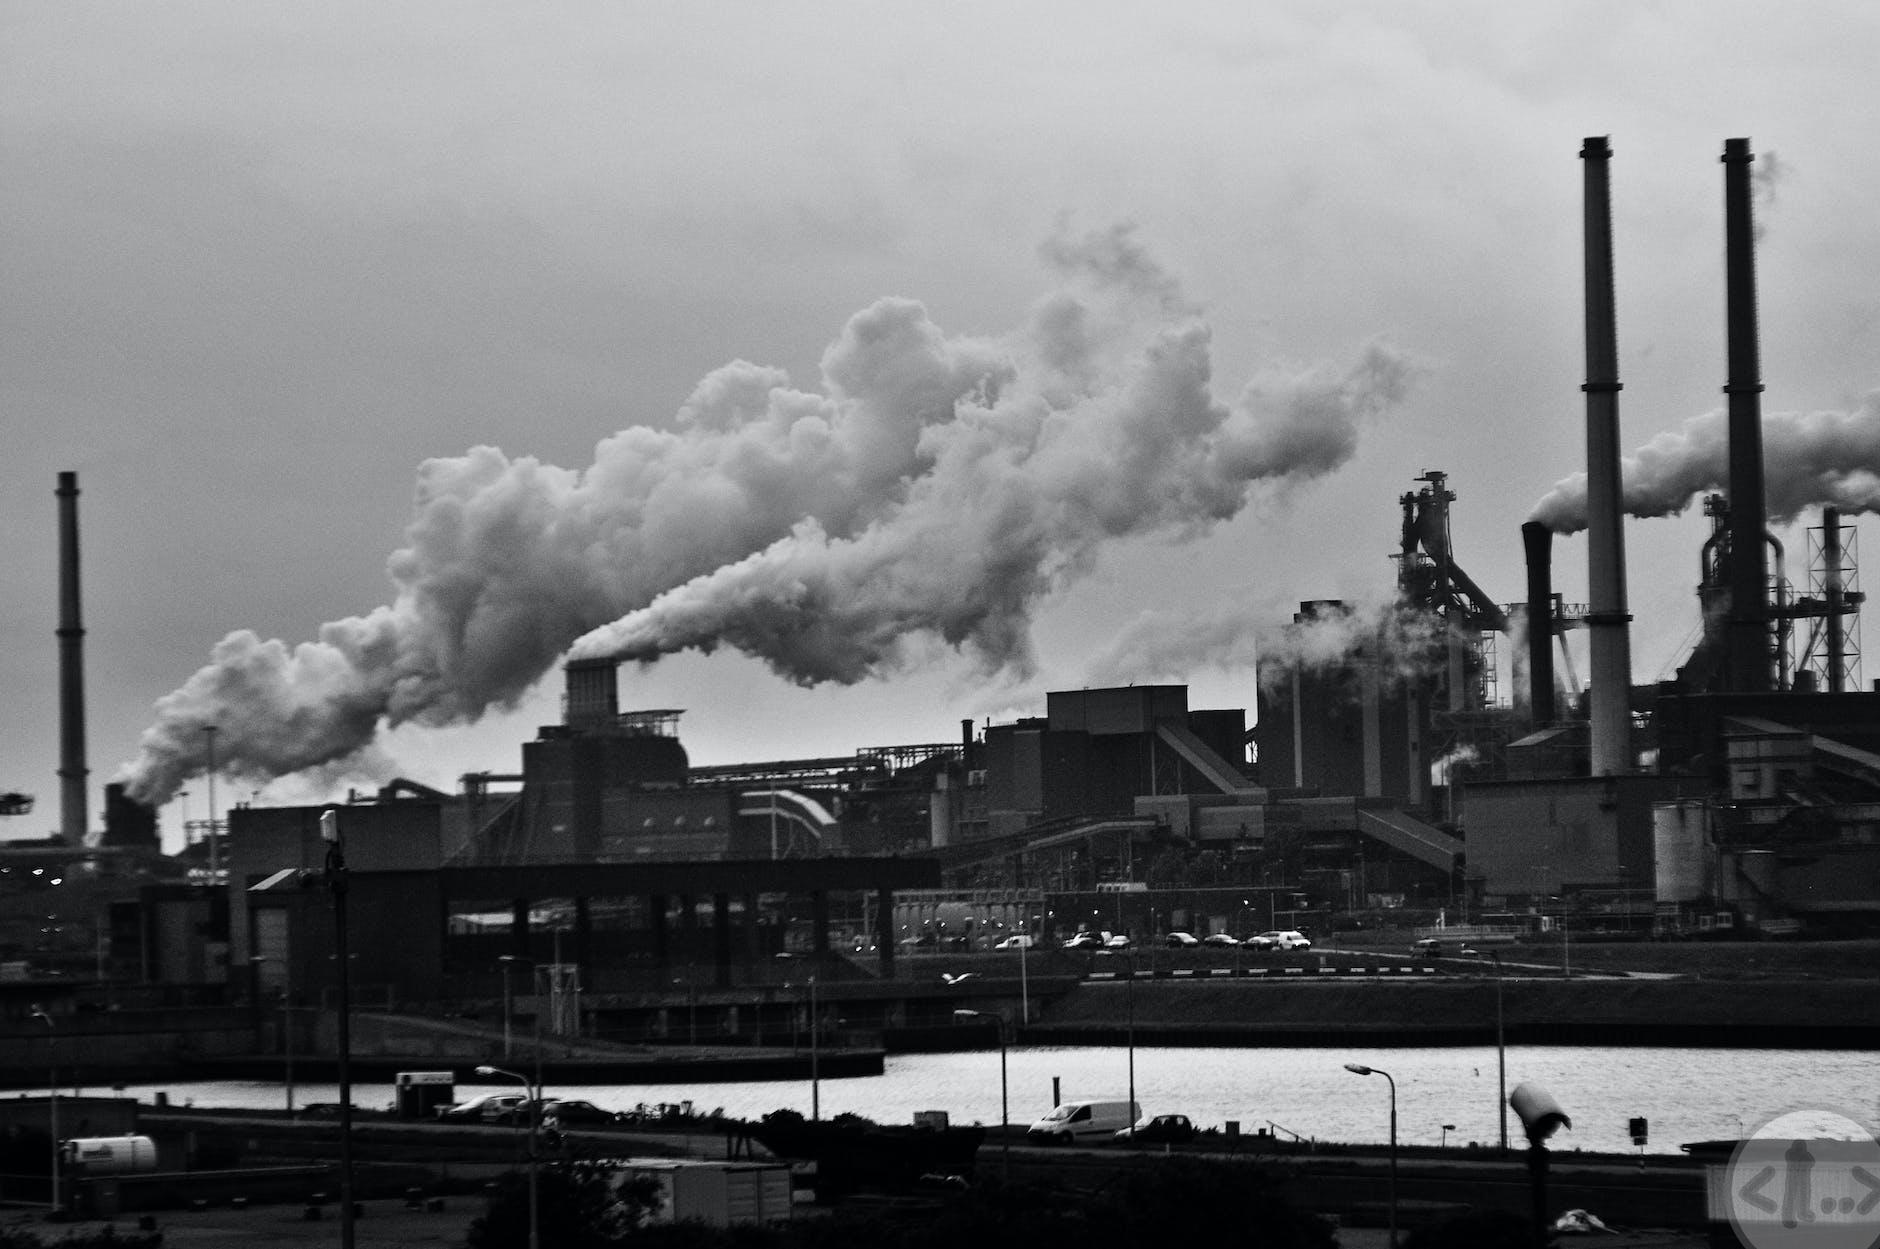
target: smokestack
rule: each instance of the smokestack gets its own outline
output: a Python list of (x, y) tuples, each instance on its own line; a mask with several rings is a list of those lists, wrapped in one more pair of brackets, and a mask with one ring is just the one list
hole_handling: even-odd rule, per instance
[(1527, 619), (1527, 664), (1530, 687), (1530, 707), (1533, 725), (1539, 727), (1555, 720), (1553, 649), (1554, 638), (1551, 575), (1551, 531), (1543, 521), (1528, 521), (1521, 527), (1526, 559), (1527, 581), (1526, 615)]
[(59, 623), (55, 634), (59, 640), (60, 722), (61, 836), (68, 845), (84, 844), (87, 832), (87, 761), (83, 672), (83, 629), (81, 619), (78, 514), (79, 491), (75, 472), (63, 471), (58, 474), (59, 558)]
[(1724, 391), (1728, 395), (1731, 613), (1728, 631), (1728, 689), (1740, 692), (1766, 692), (1771, 686), (1765, 538), (1766, 524), (1760, 398), (1763, 389), (1759, 361), (1750, 166), (1754, 159), (1747, 138), (1726, 140), (1723, 161), (1725, 168), (1726, 291), (1728, 378)]
[(1618, 403), (1618, 377), (1608, 161), (1611, 154), (1605, 137), (1588, 137), (1584, 142), (1584, 261), (1585, 267), (1587, 491), (1589, 586), (1588, 626), (1591, 657), (1591, 771), (1594, 776), (1622, 774), (1631, 771), (1630, 724), (1631, 668), (1622, 515)]
[(1840, 694), (1846, 692), (1845, 625), (1843, 614), (1846, 598), (1844, 579), (1844, 563), (1839, 509), (1830, 507), (1823, 510), (1822, 560), (1824, 571), (1825, 622), (1828, 687), (1830, 693)]
[(618, 717), (617, 664), (609, 659), (569, 661), (564, 670), (565, 682), (564, 723), (569, 726), (605, 726), (613, 723)]

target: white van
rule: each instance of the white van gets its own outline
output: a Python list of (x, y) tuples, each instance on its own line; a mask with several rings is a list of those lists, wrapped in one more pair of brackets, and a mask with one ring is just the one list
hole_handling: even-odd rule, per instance
[(1141, 1118), (1139, 1104), (1120, 1099), (1063, 1102), (1029, 1127), (1027, 1137), (1033, 1143), (1066, 1144), (1088, 1139), (1113, 1139), (1115, 1131), (1132, 1126)]

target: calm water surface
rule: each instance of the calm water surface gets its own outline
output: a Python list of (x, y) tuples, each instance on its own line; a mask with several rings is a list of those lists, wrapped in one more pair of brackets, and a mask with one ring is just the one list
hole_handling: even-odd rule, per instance
[[(1342, 1069), (1350, 1061), (1388, 1071), (1396, 1081), (1400, 1142), (1436, 1145), (1447, 1134), (1451, 1144), (1500, 1138), (1495, 1048), (1273, 1049), (1136, 1047), (1134, 1054), (1135, 1093), (1146, 1113), (1183, 1112), (1204, 1126), (1237, 1119), (1244, 1134), (1270, 1124), (1305, 1137), (1343, 1142), (1384, 1142), (1389, 1135), (1389, 1088), (1381, 1076), (1361, 1077)], [(1521, 1047), (1508, 1050), (1507, 1085), (1535, 1081), (1547, 1089), (1572, 1118), (1574, 1127), (1552, 1143), (1559, 1149), (1630, 1151), (1627, 1119), (1644, 1115), (1650, 1122), (1649, 1152), (1675, 1153), (1680, 1142), (1741, 1136), (1779, 1114), (1811, 1109), (1831, 1111), (1871, 1125), (1880, 1119), (1880, 1054), (1856, 1051), (1818, 1051)], [(891, 1057), (883, 1076), (820, 1081), (821, 1115), (854, 1113), (885, 1123), (909, 1122), (916, 1110), (945, 1109), (955, 1122), (1000, 1122), (1000, 1054), (992, 1051)], [(1130, 1077), (1129, 1050), (1103, 1047), (1023, 1047), (1008, 1054), (1010, 1118), (1027, 1123), (1050, 1108), (1055, 1077), (1065, 1099), (1127, 1095)], [(806, 1081), (549, 1087), (551, 1095), (587, 1098), (610, 1108), (692, 1101), (695, 1109), (749, 1118), (786, 1106), (809, 1114), (813, 1091)], [(176, 1103), (210, 1107), (281, 1108), (285, 1096), (279, 1083), (221, 1081), (133, 1086), (125, 1092), (148, 1103), (162, 1090)], [(391, 1104), (390, 1084), (354, 1085), (354, 1104), (371, 1109)], [(334, 1084), (297, 1085), (296, 1105), (338, 1099)], [(512, 1081), (458, 1084), (458, 1093), (517, 1087)]]

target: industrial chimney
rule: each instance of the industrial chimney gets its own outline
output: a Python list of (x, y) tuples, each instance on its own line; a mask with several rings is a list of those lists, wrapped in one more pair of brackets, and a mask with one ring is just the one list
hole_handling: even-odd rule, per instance
[(1754, 161), (1747, 138), (1726, 140), (1722, 159), (1725, 169), (1726, 296), (1728, 372), (1729, 496), (1729, 581), (1731, 604), (1727, 638), (1727, 688), (1735, 692), (1767, 692), (1772, 684), (1767, 593), (1766, 518), (1760, 400), (1763, 385), (1760, 379), (1750, 164)]
[(1632, 770), (1630, 697), (1631, 667), (1623, 533), (1618, 408), (1618, 377), (1607, 139), (1589, 136), (1583, 144), (1584, 220), (1587, 482), (1589, 601), (1588, 627), (1591, 664), (1591, 774), (1597, 776), (1622, 774)]
[(59, 620), (56, 634), (59, 643), (60, 725), (61, 837), (69, 845), (83, 845), (87, 834), (87, 763), (83, 660), (83, 629), (81, 619), (78, 514), (78, 488), (75, 472), (63, 471), (58, 474), (59, 562)]
[(1555, 720), (1553, 654), (1554, 628), (1551, 577), (1551, 554), (1552, 532), (1543, 521), (1528, 521), (1522, 526), (1527, 578), (1526, 619), (1527, 637), (1526, 646), (1530, 709), (1533, 724), (1537, 729)]

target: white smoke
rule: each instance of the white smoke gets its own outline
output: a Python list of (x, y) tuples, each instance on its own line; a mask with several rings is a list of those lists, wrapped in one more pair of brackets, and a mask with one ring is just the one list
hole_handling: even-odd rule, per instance
[(577, 638), (574, 654), (650, 660), (681, 649), (733, 645), (804, 685), (885, 674), (935, 642), (970, 653), (985, 669), (1027, 670), (1030, 613), (1042, 596), (1086, 570), (1106, 540), (1156, 532), (1187, 537), (1242, 510), (1256, 482), (1280, 485), (1330, 473), (1354, 451), (1362, 423), (1401, 398), (1415, 367), (1388, 347), (1373, 344), (1350, 369), (1310, 368), (1258, 378), (1230, 405), (1212, 397), (1208, 330), (1127, 228), (1048, 244), (1044, 255), (1065, 279), (1020, 329), (998, 339), (946, 335), (909, 299), (884, 299), (854, 316), (822, 357), (820, 393), (796, 389), (784, 373), (738, 360), (703, 379), (668, 430), (633, 425), (601, 442), (592, 467), (576, 473), (485, 447), (422, 465), (405, 545), (388, 560), (393, 603), (322, 627), (317, 640), (292, 646), (238, 630), (217, 646), (209, 663), (163, 701), (124, 777), (137, 798), (161, 802), (202, 765), (202, 726), (218, 726), (218, 762), (240, 777), (273, 777), (352, 758), (386, 725), (460, 723), (516, 702)]
[[(1766, 508), (1773, 523), (1786, 523), (1811, 507), (1834, 506), (1851, 513), (1880, 511), (1880, 391), (1874, 391), (1850, 412), (1765, 413), (1762, 422)], [(1728, 411), (1718, 409), (1689, 419), (1678, 429), (1661, 433), (1621, 462), (1623, 508), (1632, 517), (1657, 517), (1680, 513), (1703, 494), (1728, 488)], [(1534, 508), (1533, 517), (1557, 533), (1574, 533), (1586, 526), (1586, 477), (1582, 471), (1558, 482)]]
[(1271, 692), (1298, 670), (1325, 672), (1342, 668), (1360, 659), (1381, 664), (1387, 680), (1405, 680), (1442, 670), (1442, 619), (1401, 600), (1332, 607), (1303, 621), (1279, 624), (1246, 605), (1226, 605), (1204, 612), (1145, 611), (1125, 626), (1087, 665), (1087, 680), (1094, 685), (1186, 680), (1199, 670), (1256, 671), (1262, 687)]

